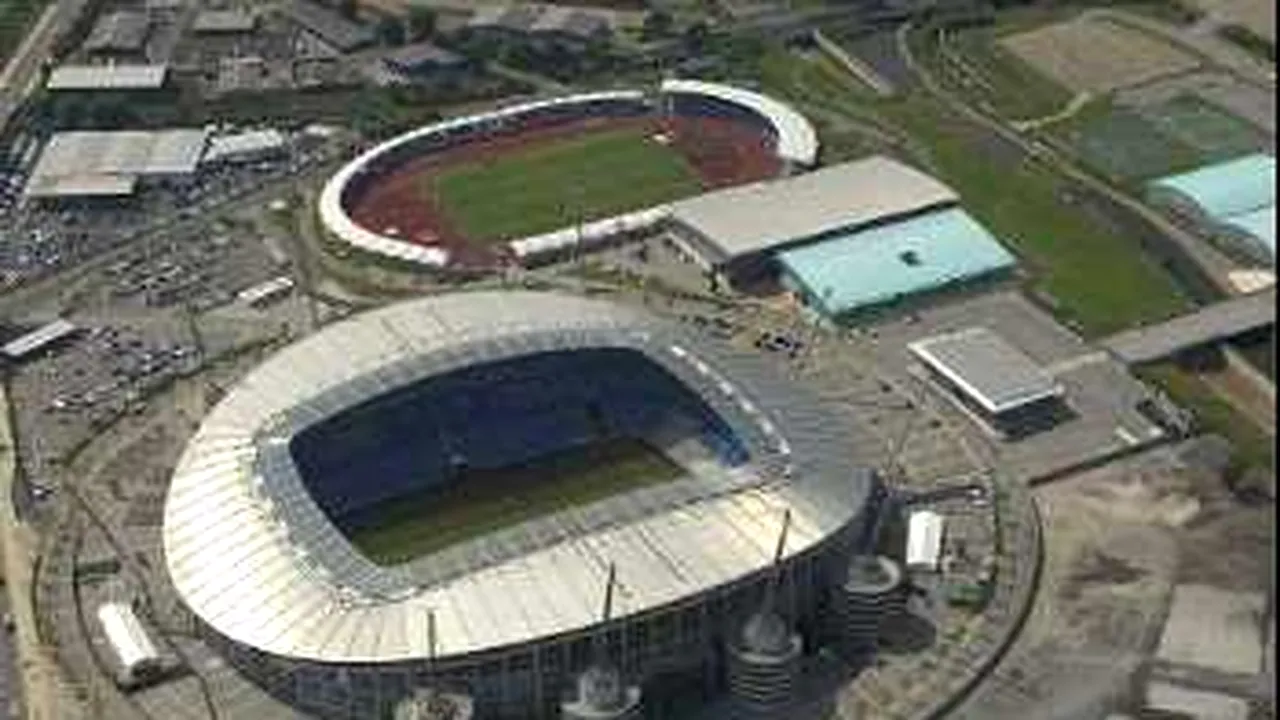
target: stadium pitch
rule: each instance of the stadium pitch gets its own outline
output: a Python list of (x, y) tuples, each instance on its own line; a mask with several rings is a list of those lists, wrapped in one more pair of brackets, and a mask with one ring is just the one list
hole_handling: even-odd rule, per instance
[(643, 127), (598, 132), (539, 146), (497, 159), (450, 168), (431, 179), (430, 190), (442, 211), (467, 237), (480, 242), (503, 242), (655, 205), (695, 194), (702, 189), (696, 171), (676, 149), (658, 141)]
[(613, 439), (548, 454), (522, 465), (493, 469), (469, 469), (447, 486), (389, 500), (361, 513), (366, 520), (347, 532), (350, 542), (371, 560), (379, 565), (395, 565), (532, 519), (602, 500), (637, 488), (675, 481), (687, 473), (661, 452), (636, 439)]

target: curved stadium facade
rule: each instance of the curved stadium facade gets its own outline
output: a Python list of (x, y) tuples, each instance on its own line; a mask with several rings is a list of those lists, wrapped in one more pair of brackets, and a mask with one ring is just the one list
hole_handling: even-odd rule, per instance
[[(784, 512), (792, 518), (779, 569), (779, 608), (804, 631), (813, 631), (826, 593), (868, 526), (878, 485), (850, 451), (846, 428), (756, 359), (668, 322), (603, 301), (535, 292), (476, 292), (404, 302), (342, 321), (281, 351), (250, 374), (210, 412), (178, 463), (166, 504), (163, 538), (167, 565), (175, 587), (208, 636), (241, 671), (299, 710), (324, 718), (383, 718), (405, 696), (427, 683), (470, 694), (479, 718), (554, 718), (559, 702), (600, 637), (626, 679), (644, 684), (648, 704), (680, 693), (713, 694), (723, 683), (725, 642), (761, 602)], [(573, 450), (623, 442), (658, 452), (670, 473), (602, 491), (601, 477), (537, 497), (539, 475), (506, 472)], [(361, 549), (363, 534), (391, 507), (402, 515), (407, 502), (427, 551), (386, 560)], [(483, 511), (487, 483), (528, 500), (502, 523)], [(613, 615), (603, 623), (600, 608), (610, 563), (619, 573)]]

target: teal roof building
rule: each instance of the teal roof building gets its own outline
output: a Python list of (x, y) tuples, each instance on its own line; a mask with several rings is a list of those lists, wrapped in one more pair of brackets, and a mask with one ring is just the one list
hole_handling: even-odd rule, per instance
[(1148, 184), (1148, 199), (1173, 212), (1195, 220), (1212, 235), (1227, 240), (1251, 258), (1273, 265), (1275, 261), (1275, 236), (1276, 162), (1274, 156), (1258, 153), (1203, 167), (1189, 172), (1158, 179)]
[(831, 319), (899, 301), (908, 297), (1012, 269), (1017, 261), (989, 232), (963, 210), (956, 207), (933, 211), (905, 220), (836, 235), (778, 253), (782, 284), (801, 295), (807, 305), (821, 315)]

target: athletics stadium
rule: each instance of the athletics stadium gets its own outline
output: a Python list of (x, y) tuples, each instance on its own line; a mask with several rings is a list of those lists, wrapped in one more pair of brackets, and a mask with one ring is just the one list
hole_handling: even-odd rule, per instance
[(727, 85), (690, 80), (666, 80), (654, 89), (595, 92), (525, 101), (482, 113), (448, 119), (407, 132), (365, 150), (330, 178), (319, 200), (319, 218), (330, 239), (360, 251), (442, 269), (480, 269), (528, 261), (656, 225), (666, 217), (671, 202), (713, 190), (777, 177), (816, 165), (819, 141), (810, 122), (789, 106), (759, 93)]

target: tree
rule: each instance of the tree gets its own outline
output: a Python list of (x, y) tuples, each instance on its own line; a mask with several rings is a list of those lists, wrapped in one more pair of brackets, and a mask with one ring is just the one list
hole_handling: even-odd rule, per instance
[(662, 37), (666, 35), (671, 31), (673, 24), (673, 19), (670, 13), (660, 9), (649, 12), (644, 19), (642, 29), (642, 39), (647, 41)]
[(397, 46), (405, 44), (406, 37), (404, 24), (398, 19), (393, 17), (383, 17), (378, 22), (376, 26), (376, 33), (382, 43), (388, 45)]
[(683, 38), (686, 49), (693, 53), (701, 53), (705, 48), (710, 32), (706, 23), (702, 21), (697, 21), (688, 27), (685, 32)]
[(415, 5), (409, 8), (407, 19), (408, 27), (408, 34), (411, 40), (420, 41), (428, 38), (434, 34), (436, 28), (437, 14), (433, 8)]

